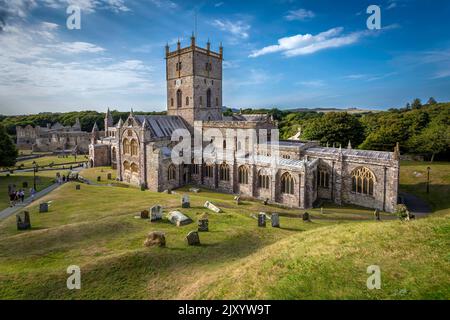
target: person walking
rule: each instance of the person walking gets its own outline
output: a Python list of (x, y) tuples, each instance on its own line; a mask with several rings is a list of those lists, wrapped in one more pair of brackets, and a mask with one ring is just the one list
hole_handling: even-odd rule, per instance
[(32, 187), (31, 189), (30, 187), (30, 191), (31, 201), (34, 201), (34, 197), (35, 197), (36, 190)]
[(22, 203), (24, 202), (25, 194), (25, 192), (22, 188), (21, 190), (20, 188), (19, 195), (21, 202)]

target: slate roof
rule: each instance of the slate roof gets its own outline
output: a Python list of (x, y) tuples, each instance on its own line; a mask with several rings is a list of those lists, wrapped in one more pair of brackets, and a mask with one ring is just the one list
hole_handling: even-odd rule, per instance
[(166, 138), (171, 137), (172, 133), (177, 129), (184, 129), (188, 130), (187, 126), (183, 119), (179, 116), (157, 115), (135, 115), (134, 118), (139, 121), (141, 125), (146, 121), (147, 125), (151, 132), (154, 137), (162, 138)]
[[(364, 150), (352, 149), (341, 149), (344, 156), (364, 157), (365, 158), (385, 160), (393, 160), (393, 152), (375, 151)], [(331, 155), (335, 155), (339, 154), (340, 150), (339, 148), (314, 147), (307, 149), (307, 152), (311, 152)]]

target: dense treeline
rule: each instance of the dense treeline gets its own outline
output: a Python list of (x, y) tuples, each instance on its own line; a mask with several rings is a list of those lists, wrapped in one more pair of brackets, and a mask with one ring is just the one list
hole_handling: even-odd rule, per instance
[[(9, 134), (14, 137), (16, 134), (16, 126), (37, 125), (45, 127), (49, 123), (54, 124), (58, 122), (65, 126), (71, 126), (75, 124), (76, 118), (79, 118), (82, 130), (85, 131), (91, 131), (94, 124), (96, 122), (100, 130), (104, 130), (104, 123), (105, 113), (101, 113), (96, 111), (81, 111), (79, 112), (55, 113), (42, 113), (31, 115), (7, 116), (0, 115), (0, 124), (4, 126)], [(130, 112), (111, 111), (115, 124), (121, 117), (124, 121), (128, 116)], [(135, 114), (143, 114), (147, 115), (154, 114), (164, 114), (167, 112), (135, 112)]]
[(240, 111), (244, 113), (267, 113), (273, 115), (275, 119), (279, 121), (280, 139), (287, 139), (301, 130), (301, 139), (308, 140), (317, 140), (323, 145), (347, 147), (349, 140), (353, 148), (357, 148), (373, 150), (392, 151), (396, 143), (400, 143), (402, 153), (423, 155), (432, 160), (437, 156), (441, 159), (450, 159), (450, 103), (438, 103), (431, 97), (425, 105), (419, 99), (415, 99), (412, 103), (408, 103), (405, 108), (391, 109), (387, 111), (360, 113), (351, 114), (346, 112), (331, 112), (327, 113), (313, 112), (294, 112), (287, 110), (269, 109), (245, 109)]

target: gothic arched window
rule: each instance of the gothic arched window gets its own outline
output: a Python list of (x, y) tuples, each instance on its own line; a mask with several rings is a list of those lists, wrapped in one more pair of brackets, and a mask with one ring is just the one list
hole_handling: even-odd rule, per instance
[(176, 170), (174, 165), (172, 163), (168, 168), (168, 180), (172, 180), (176, 179)]
[(131, 142), (131, 155), (133, 156), (137, 156), (138, 154), (138, 144), (136, 140), (134, 139), (132, 139)]
[(351, 174), (352, 176), (352, 191), (356, 193), (369, 195), (373, 196), (374, 189), (375, 177), (372, 171), (365, 167), (361, 167), (353, 170)]
[(245, 166), (240, 166), (238, 170), (238, 182), (242, 184), (248, 184), (248, 174), (249, 176), (248, 168)]
[(229, 173), (229, 167), (226, 163), (222, 163), (220, 166), (219, 171), (219, 179), (223, 181), (228, 181), (230, 180)]
[(139, 169), (138, 171), (138, 165), (136, 163), (132, 163), (130, 167), (131, 172), (134, 173), (138, 173)]
[(213, 173), (214, 169), (213, 165), (209, 165), (211, 164), (205, 166), (205, 168), (204, 173), (207, 178), (211, 178), (213, 177)]
[(123, 166), (125, 171), (129, 171), (130, 169), (130, 165), (128, 161), (125, 161), (123, 164)]
[(179, 89), (178, 89), (176, 94), (177, 98), (177, 108), (181, 108), (182, 106), (182, 91)]
[(265, 189), (269, 189), (270, 187), (270, 179), (269, 175), (268, 175), (261, 170), (258, 175), (258, 186), (261, 188)]
[(123, 154), (129, 154), (130, 152), (130, 144), (128, 140), (129, 139), (124, 139), (123, 144)]
[(292, 176), (287, 172), (285, 172), (281, 177), (281, 192), (287, 194), (294, 194), (294, 180)]
[(324, 188), (329, 188), (329, 172), (325, 169), (320, 169), (319, 171), (318, 182), (318, 186)]
[(206, 98), (207, 100), (207, 107), (211, 107), (211, 90), (209, 87), (207, 90), (207, 96), (206, 94), (207, 98)]

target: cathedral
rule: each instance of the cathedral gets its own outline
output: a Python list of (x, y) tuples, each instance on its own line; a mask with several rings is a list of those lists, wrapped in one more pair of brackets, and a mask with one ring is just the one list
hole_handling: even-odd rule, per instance
[[(399, 150), (397, 146), (393, 152), (370, 151), (352, 149), (350, 143), (346, 148), (322, 147), (317, 142), (296, 140), (278, 141), (277, 122), (267, 115), (255, 115), (235, 114), (231, 116), (222, 116), (222, 72), (223, 50), (221, 45), (218, 52), (211, 50), (209, 41), (205, 48), (197, 46), (195, 37), (191, 37), (190, 45), (182, 48), (179, 41), (176, 49), (172, 51), (166, 46), (167, 115), (135, 115), (132, 110), (127, 119), (114, 122), (108, 109), (105, 119), (105, 130), (101, 132), (94, 126), (89, 147), (89, 166), (111, 166), (116, 169), (118, 180), (157, 192), (176, 188), (186, 185), (194, 185), (283, 205), (305, 209), (311, 208), (315, 202), (322, 200), (334, 202), (339, 205), (350, 204), (392, 212), (397, 204), (399, 173)], [(179, 151), (176, 145), (182, 141), (173, 137), (179, 131), (191, 133), (192, 138), (188, 142), (193, 148)], [(173, 161), (174, 153), (189, 161), (177, 162)], [(200, 140), (200, 150), (193, 145)]]

